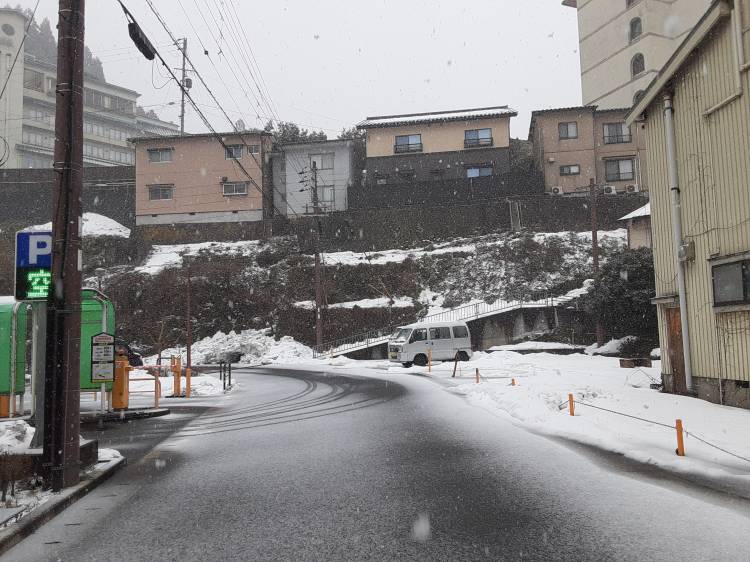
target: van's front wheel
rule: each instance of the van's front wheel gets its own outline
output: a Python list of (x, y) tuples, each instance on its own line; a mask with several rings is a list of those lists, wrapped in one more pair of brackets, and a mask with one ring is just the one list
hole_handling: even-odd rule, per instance
[(464, 362), (469, 360), (469, 358), (468, 354), (464, 351), (460, 351), (458, 354), (458, 361)]
[(410, 368), (412, 366), (412, 362), (403, 362), (402, 365), (405, 368)]
[(418, 366), (423, 367), (427, 365), (427, 359), (426, 355), (422, 354), (419, 354), (414, 357), (413, 363)]

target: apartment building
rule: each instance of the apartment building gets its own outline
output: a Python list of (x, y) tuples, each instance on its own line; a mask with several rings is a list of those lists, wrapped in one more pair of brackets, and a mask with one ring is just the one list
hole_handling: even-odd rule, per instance
[(404, 183), (483, 178), (505, 174), (509, 171), (510, 119), (518, 113), (507, 106), (492, 107), (424, 113), (368, 117), (357, 125), (358, 129), (366, 131), (367, 184), (373, 186)]
[[(750, 158), (750, 0), (715, 0), (626, 118), (629, 123), (643, 122), (649, 155), (650, 207), (652, 222), (657, 310), (662, 361), (662, 378), (666, 391), (696, 393), (699, 397), (723, 404), (750, 408), (750, 209)], [(676, 225), (681, 224), (681, 237), (675, 240)], [(684, 291), (680, 286), (678, 272), (684, 275)], [(692, 389), (686, 380), (690, 374)], [(676, 195), (679, 205), (672, 203)]]
[(528, 139), (532, 142), (534, 162), (544, 179), (545, 192), (555, 195), (588, 194), (590, 181), (592, 178), (605, 194), (632, 193), (648, 190), (644, 135), (637, 124), (630, 126), (626, 125), (624, 119), (628, 109), (599, 110), (596, 105), (542, 110), (532, 112)]
[(211, 133), (202, 134), (147, 137), (129, 139), (135, 147), (136, 183), (136, 225), (157, 224), (259, 221), (272, 213), (272, 201), (269, 184), (265, 177), (265, 158), (271, 147), (270, 133), (257, 131), (219, 133), (224, 145)]
[(646, 88), (656, 74), (690, 31), (712, 0), (564, 0), (562, 4), (577, 9), (581, 71), (582, 96), (584, 105), (595, 105), (602, 109), (630, 107)]
[[(354, 180), (354, 140), (327, 140), (282, 144), (271, 156), (272, 179), (277, 210), (291, 217), (299, 215), (310, 214), (315, 212), (314, 193), (317, 188), (318, 211), (325, 213), (348, 210), (348, 192)], [(283, 199), (283, 205), (278, 204), (278, 199)]]
[[(39, 60), (25, 52), (23, 40), (28, 21), (23, 12), (4, 7), (0, 12), (0, 75), (9, 76), (5, 94), (0, 101), (0, 143), (5, 148), (3, 166), (7, 168), (51, 168), (53, 163), (56, 90), (56, 66), (48, 61)], [(134, 136), (176, 134), (178, 125), (160, 120), (153, 112), (148, 113), (137, 106), (138, 92), (84, 75), (84, 165), (134, 165), (134, 152), (127, 139)], [(17, 51), (18, 61), (12, 66)]]

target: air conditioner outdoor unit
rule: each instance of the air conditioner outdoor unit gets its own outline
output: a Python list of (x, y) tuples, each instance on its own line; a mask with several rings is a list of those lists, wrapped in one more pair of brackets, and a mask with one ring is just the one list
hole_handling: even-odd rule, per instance
[(548, 157), (547, 161), (549, 162), (547, 163), (551, 163), (550, 164), (555, 162), (556, 161), (555, 157)]
[(626, 186), (626, 192), (629, 193), (636, 193), (640, 192), (640, 186), (631, 184)]
[(603, 189), (604, 194), (611, 195), (616, 195), (617, 193), (616, 187), (611, 185), (605, 185)]
[(561, 195), (564, 193), (562, 187), (556, 186), (551, 189), (551, 193), (554, 195)]

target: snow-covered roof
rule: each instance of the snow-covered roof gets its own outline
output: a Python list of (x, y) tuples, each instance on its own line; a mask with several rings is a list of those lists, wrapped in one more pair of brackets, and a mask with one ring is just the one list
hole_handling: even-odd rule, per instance
[(363, 121), (357, 124), (358, 129), (390, 127), (401, 125), (411, 124), (471, 120), (494, 118), (506, 116), (511, 117), (517, 115), (517, 111), (507, 106), (502, 106), (424, 113), (368, 117)]
[[(82, 220), (83, 236), (87, 237), (110, 236), (124, 238), (130, 237), (130, 229), (110, 218), (100, 214), (87, 212), (82, 215)], [(30, 226), (24, 229), (28, 231), (52, 231), (52, 222), (48, 223)]]
[(637, 209), (626, 215), (620, 218), (619, 220), (626, 220), (635, 218), (642, 217), (650, 216), (650, 202), (642, 207)]

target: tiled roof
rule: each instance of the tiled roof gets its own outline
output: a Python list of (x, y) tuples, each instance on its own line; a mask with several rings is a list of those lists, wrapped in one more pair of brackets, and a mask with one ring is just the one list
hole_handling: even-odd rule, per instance
[(425, 113), (367, 117), (364, 121), (357, 124), (358, 129), (399, 126), (400, 125), (426, 123), (456, 121), (492, 118), (507, 116), (511, 117), (517, 115), (517, 111), (507, 106), (492, 107)]

